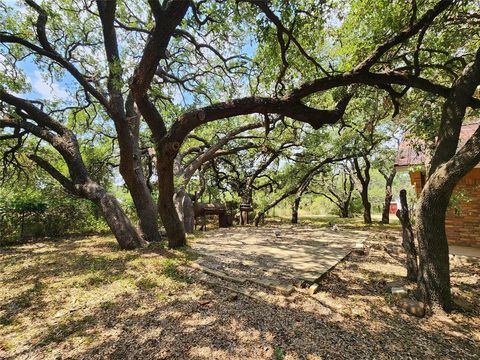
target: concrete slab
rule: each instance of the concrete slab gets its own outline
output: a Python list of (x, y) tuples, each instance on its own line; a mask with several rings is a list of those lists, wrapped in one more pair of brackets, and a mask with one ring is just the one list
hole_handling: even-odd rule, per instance
[(341, 229), (337, 231), (305, 225), (277, 225), (279, 226), (249, 227), (239, 227), (209, 231), (205, 237), (197, 239), (191, 244), (193, 249), (203, 256), (198, 259), (199, 264), (217, 266), (223, 269), (227, 268), (244, 276), (270, 277), (288, 281), (303, 279), (313, 282), (344, 258), (349, 252), (368, 238), (368, 232), (364, 230)]
[(472, 257), (476, 257), (480, 258), (480, 248), (468, 247), (467, 246), (449, 245), (449, 253), (452, 255), (461, 256)]

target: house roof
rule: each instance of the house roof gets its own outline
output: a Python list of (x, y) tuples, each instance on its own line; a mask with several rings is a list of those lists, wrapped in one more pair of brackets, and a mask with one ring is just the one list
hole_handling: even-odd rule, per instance
[[(410, 138), (404, 138), (399, 146), (394, 166), (397, 167), (406, 167), (418, 165), (424, 165), (426, 161), (425, 144), (422, 140)], [(474, 133), (480, 125), (480, 120), (475, 122), (463, 125), (460, 132), (459, 143), (457, 149), (460, 149)]]

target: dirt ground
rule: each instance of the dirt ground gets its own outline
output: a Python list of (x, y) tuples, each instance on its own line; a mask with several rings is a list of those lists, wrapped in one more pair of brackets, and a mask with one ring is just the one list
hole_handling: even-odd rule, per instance
[(208, 232), (207, 236), (196, 239), (191, 244), (194, 251), (202, 255), (197, 262), (210, 268), (227, 271), (238, 276), (253, 277), (270, 280), (278, 280), (289, 283), (302, 279), (314, 281), (344, 258), (357, 244), (361, 244), (367, 239), (369, 232), (364, 228), (354, 228), (336, 227), (334, 231), (329, 227), (322, 227), (311, 225), (287, 225), (278, 223), (259, 227), (238, 227), (234, 230), (222, 228)]
[[(396, 306), (388, 291), (387, 281), (404, 282), (403, 259), (397, 230), (369, 229), (376, 234), (365, 241), (371, 247), (368, 255), (350, 255), (320, 280), (320, 292), (312, 296), (300, 289), (287, 296), (252, 283), (239, 284), (192, 269), (191, 264), (197, 258), (189, 251), (171, 251), (157, 245), (138, 251), (119, 251), (112, 237), (91, 237), (30, 244), (0, 249), (0, 359), (330, 359), (403, 359), (407, 358), (480, 359), (480, 314), (479, 310), (480, 264), (452, 261), (452, 290), (473, 305), (473, 310), (418, 318), (408, 315)], [(193, 245), (215, 238), (215, 231), (193, 241)], [(233, 236), (240, 231), (234, 228), (223, 236)], [(217, 268), (228, 270), (229, 265), (218, 263)], [(240, 291), (251, 296), (243, 295), (229, 289)]]

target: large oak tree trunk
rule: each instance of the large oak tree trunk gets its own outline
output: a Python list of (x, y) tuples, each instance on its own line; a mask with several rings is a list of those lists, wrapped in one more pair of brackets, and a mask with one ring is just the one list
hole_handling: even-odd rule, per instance
[(371, 214), (371, 204), (368, 199), (368, 189), (363, 189), (362, 192), (361, 196), (363, 207), (364, 208), (363, 215), (364, 223), (366, 224), (370, 224), (372, 223)]
[(417, 237), (419, 245), (419, 274), (418, 283), (422, 298), (427, 304), (440, 304), (446, 311), (450, 310), (452, 305), (450, 288), (449, 257), (448, 243), (445, 230), (445, 215), (452, 190), (442, 189), (434, 179), (430, 179), (426, 184), (417, 202), (416, 219)]
[[(131, 195), (135, 207), (139, 222), (139, 225), (144, 237), (148, 241), (160, 241), (161, 239), (158, 226), (158, 213), (149, 189), (147, 185), (146, 180), (143, 174), (134, 170), (133, 171), (127, 170), (129, 171), (122, 171), (122, 175)], [(137, 167), (138, 169), (141, 165), (137, 163)]]
[(402, 189), (400, 192), (401, 209), (397, 210), (396, 214), (400, 221), (402, 226), (402, 245), (406, 253), (406, 257), (407, 279), (411, 281), (417, 281), (418, 274), (417, 252), (415, 247), (413, 230), (411, 225), (410, 218), (410, 214), (408, 206), (406, 194), (406, 190)]
[(139, 116), (133, 103), (133, 99), (130, 95), (126, 102), (126, 106), (127, 110), (126, 115), (122, 114), (115, 122), (118, 135), (118, 140), (120, 151), (120, 172), (130, 192), (137, 214), (140, 228), (144, 237), (148, 241), (161, 241), (158, 225), (158, 213), (142, 167), (141, 158), (141, 152), (139, 146)]
[(160, 234), (158, 228), (157, 213), (153, 199), (147, 185), (146, 179), (143, 172), (141, 161), (141, 155), (139, 147), (139, 134), (140, 114), (135, 107), (133, 95), (129, 93), (125, 103), (121, 87), (123, 70), (119, 62), (120, 55), (117, 40), (117, 36), (114, 21), (116, 10), (116, 1), (98, 1), (97, 5), (102, 25), (102, 30), (104, 41), (105, 53), (108, 61), (109, 73), (107, 81), (107, 86), (109, 95), (107, 111), (114, 123), (117, 134), (117, 139), (120, 151), (120, 172), (131, 194), (137, 213), (143, 237), (149, 241), (160, 241)]
[(445, 220), (447, 208), (453, 191), (458, 181), (480, 162), (480, 129), (478, 129), (462, 148), (456, 153), (466, 108), (470, 105), (470, 99), (480, 83), (480, 47), (477, 51), (475, 61), (466, 66), (461, 76), (456, 80), (448, 97), (442, 109), (442, 114), (435, 152), (430, 163), (427, 181), (419, 197), (416, 214), (417, 238), (419, 245), (419, 271), (418, 284), (423, 300), (428, 304), (433, 306), (437, 305), (448, 311), (452, 308), (450, 280), (448, 243), (445, 230)]
[(119, 203), (115, 197), (107, 192), (102, 188), (97, 188), (94, 202), (98, 205), (108, 225), (122, 249), (134, 249), (143, 246), (145, 243), (141, 236), (121, 207)]
[(453, 191), (458, 181), (480, 162), (480, 127), (462, 149), (448, 161), (437, 168), (430, 176), (425, 185), (417, 202), (416, 218), (417, 238), (419, 246), (419, 268), (418, 285), (423, 301), (430, 305), (438, 305), (448, 312), (452, 307), (449, 266), (449, 254), (448, 243), (445, 230), (445, 220), (447, 208)]
[[(180, 247), (186, 245), (186, 240), (183, 222), (179, 219), (174, 202), (174, 183), (173, 162), (174, 156), (168, 155), (167, 145), (160, 151), (156, 150), (159, 155), (157, 163), (157, 167), (159, 188), (159, 211), (168, 239), (168, 243), (169, 247), (174, 248)], [(178, 151), (178, 143), (173, 150), (174, 152)]]

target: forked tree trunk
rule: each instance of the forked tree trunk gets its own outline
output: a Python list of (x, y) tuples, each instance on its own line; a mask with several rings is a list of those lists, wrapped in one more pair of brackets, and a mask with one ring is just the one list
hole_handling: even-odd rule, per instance
[(132, 92), (128, 95), (125, 102), (121, 88), (123, 71), (120, 61), (120, 55), (114, 23), (116, 8), (116, 1), (98, 1), (97, 6), (102, 25), (101, 29), (103, 34), (105, 52), (108, 63), (109, 73), (107, 80), (107, 85), (109, 97), (107, 111), (114, 123), (117, 134), (117, 139), (120, 151), (120, 172), (131, 194), (138, 217), (140, 227), (143, 237), (149, 241), (160, 241), (160, 235), (158, 227), (157, 214), (154, 202), (146, 182), (141, 163), (141, 155), (139, 147), (139, 137), (140, 115), (135, 106)]
[(418, 270), (417, 253), (414, 240), (414, 236), (413, 231), (410, 220), (410, 214), (408, 206), (406, 194), (406, 190), (402, 189), (400, 192), (401, 209), (397, 210), (396, 214), (400, 221), (402, 226), (402, 245), (406, 253), (406, 257), (407, 279), (411, 281), (417, 281), (418, 275)]

